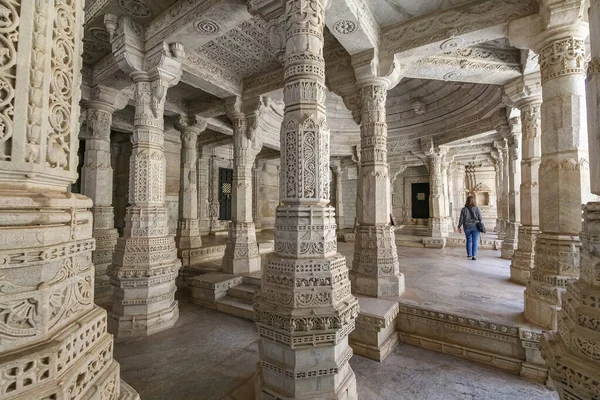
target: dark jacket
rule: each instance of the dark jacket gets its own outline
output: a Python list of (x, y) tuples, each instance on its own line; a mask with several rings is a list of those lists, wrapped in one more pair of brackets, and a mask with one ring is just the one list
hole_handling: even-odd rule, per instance
[(472, 218), (468, 208), (467, 207), (463, 207), (460, 215), (458, 227), (459, 229), (464, 226), (464, 230), (471, 228), (476, 227), (478, 221), (482, 221), (482, 217), (481, 212), (479, 208), (475, 206), (471, 210), (475, 219)]

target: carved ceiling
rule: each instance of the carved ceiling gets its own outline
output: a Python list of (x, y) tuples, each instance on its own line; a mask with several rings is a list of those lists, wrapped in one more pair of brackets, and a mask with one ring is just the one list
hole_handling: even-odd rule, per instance
[(419, 17), (438, 11), (470, 2), (471, 0), (421, 0), (417, 1), (411, 0), (372, 0), (369, 2), (374, 15), (381, 26), (385, 26)]

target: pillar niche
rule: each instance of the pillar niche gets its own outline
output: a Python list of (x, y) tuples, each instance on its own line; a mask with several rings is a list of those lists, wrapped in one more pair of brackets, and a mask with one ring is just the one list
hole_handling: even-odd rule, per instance
[(508, 147), (509, 192), (508, 197), (508, 220), (506, 223), (506, 231), (501, 250), (501, 258), (506, 259), (511, 259), (518, 246), (518, 233), (520, 225), (520, 201), (521, 167), (520, 161), (521, 145), (521, 127), (520, 116), (509, 119), (510, 135), (507, 141)]
[[(542, 356), (546, 359), (549, 369), (549, 374), (562, 400), (576, 399), (591, 400), (600, 398), (600, 382), (597, 375), (600, 367), (600, 292), (600, 202), (588, 202), (583, 209), (583, 225), (580, 237), (582, 245), (580, 255), (581, 271), (579, 279), (568, 284), (566, 292), (562, 296), (562, 309), (558, 312), (557, 331), (544, 333), (541, 343)], [(596, 195), (600, 195), (600, 125), (598, 96), (600, 92), (600, 32), (600, 3), (596, 0), (591, 0), (589, 13), (591, 49), (592, 59), (589, 64), (587, 86), (587, 100), (590, 153), (591, 191)]]
[(262, 143), (257, 134), (259, 129), (262, 103), (262, 99), (244, 104), (240, 98), (229, 98), (226, 103), (227, 113), (233, 124), (233, 156), (232, 209), (232, 219), (228, 229), (228, 239), (222, 263), (223, 272), (235, 274), (246, 274), (261, 270), (261, 260), (256, 239), (256, 230), (253, 218), (253, 168), (256, 157), (262, 147)]
[(376, 297), (401, 295), (404, 291), (404, 276), (400, 272), (394, 230), (390, 223), (391, 209), (391, 189), (387, 159), (387, 142), (386, 101), (389, 82), (387, 80), (375, 78), (363, 84), (360, 90), (361, 108), (361, 142), (360, 173), (357, 187), (363, 204), (356, 211), (358, 221), (353, 266), (350, 276), (354, 293)]
[(120, 95), (118, 90), (97, 85), (92, 90), (92, 96), (93, 100), (85, 102), (85, 145), (84, 162), (82, 168), (82, 193), (92, 199), (94, 205), (91, 209), (93, 217), (93, 236), (96, 240), (96, 248), (92, 253), (92, 261), (95, 266), (95, 303), (105, 307), (111, 303), (112, 287), (106, 271), (111, 263), (118, 236), (114, 223), (113, 194), (113, 172), (111, 156), (111, 132), (112, 114), (126, 104), (126, 99)]
[(535, 244), (539, 229), (539, 181), (538, 174), (541, 152), (540, 140), (541, 136), (541, 82), (539, 74), (535, 74), (519, 79), (505, 87), (505, 91), (515, 106), (520, 110), (522, 130), (522, 151), (520, 197), (520, 213), (521, 223), (518, 234), (518, 247), (513, 255), (510, 270), (510, 278), (512, 282), (525, 285), (530, 276), (534, 266)]
[(130, 74), (134, 82), (135, 112), (130, 162), (128, 206), (126, 210), (124, 234), (118, 241), (109, 275), (115, 288), (112, 311), (109, 315), (109, 328), (118, 337), (146, 336), (172, 327), (178, 318), (178, 303), (174, 299), (175, 281), (182, 262), (178, 259), (174, 238), (168, 231), (168, 217), (165, 203), (166, 183), (166, 169), (164, 151), (164, 106), (167, 89), (178, 81), (181, 71), (179, 62), (163, 52), (160, 65), (147, 71), (135, 71)]
[[(82, 66), (84, 2), (56, 0), (52, 2), (14, 1), (2, 2), (2, 50), (0, 124), (0, 258), (2, 281), (0, 295), (0, 398), (7, 400), (26, 399), (134, 399), (138, 395), (120, 381), (119, 365), (113, 358), (113, 338), (107, 331), (105, 310), (94, 304), (94, 265), (92, 261), (96, 241), (92, 236), (95, 229), (91, 208), (93, 204), (89, 197), (68, 192), (68, 188), (77, 178), (81, 70)], [(106, 125), (106, 114), (92, 118), (101, 125)], [(107, 129), (93, 129), (98, 133)]]
[[(541, 106), (541, 160), (539, 171), (540, 232), (536, 241), (535, 264), (525, 291), (525, 316), (528, 321), (553, 330), (557, 328), (557, 311), (562, 307), (562, 297), (568, 282), (579, 276), (581, 242), (579, 236), (581, 228), (581, 204), (587, 201), (590, 192), (585, 94), (585, 38), (588, 34), (587, 24), (578, 20), (568, 25), (568, 29), (561, 25), (538, 34), (534, 48), (539, 55), (543, 102)], [(570, 3), (571, 15), (582, 16), (580, 1)], [(545, 10), (551, 14), (557, 12), (562, 14), (565, 10), (551, 10), (546, 5)]]
[(175, 126), (181, 133), (181, 155), (179, 203), (179, 215), (175, 240), (177, 245), (177, 253), (182, 262), (183, 268), (191, 266), (199, 262), (197, 252), (202, 243), (200, 235), (198, 214), (197, 161), (197, 141), (198, 137), (206, 128), (207, 124), (205, 120), (201, 118), (187, 118), (181, 117), (176, 121)]
[(446, 239), (449, 235), (450, 227), (446, 206), (447, 202), (445, 198), (444, 181), (444, 165), (447, 152), (446, 148), (436, 148), (431, 144), (423, 148), (429, 168), (430, 180), (430, 216), (428, 226), (430, 239), (426, 239), (424, 243), (426, 247), (434, 247), (441, 248), (445, 247)]
[(351, 294), (345, 258), (337, 252), (335, 213), (333, 207), (329, 207), (329, 184), (330, 134), (326, 119), (325, 101), (327, 90), (325, 85), (323, 52), (325, 15), (325, 1), (321, 0), (285, 1), (285, 79), (284, 96), (285, 108), (281, 134), (281, 163), (280, 196), (282, 204), (277, 208), (275, 228), (275, 253), (270, 255), (263, 271), (260, 291), (255, 299), (255, 318), (261, 338), (259, 344), (260, 359), (256, 397), (264, 400), (281, 399), (357, 399), (355, 375), (348, 362), (353, 353), (348, 344), (348, 334), (353, 331), (358, 311), (357, 299)]

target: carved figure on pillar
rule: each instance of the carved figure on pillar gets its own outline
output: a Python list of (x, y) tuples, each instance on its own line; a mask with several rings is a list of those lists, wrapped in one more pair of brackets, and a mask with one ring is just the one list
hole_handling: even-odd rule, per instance
[[(263, 274), (260, 291), (255, 299), (255, 317), (261, 339), (259, 343), (260, 359), (256, 399), (357, 399), (356, 378), (348, 362), (353, 353), (348, 344), (348, 334), (353, 331), (358, 311), (358, 300), (351, 294), (345, 258), (337, 252), (335, 213), (333, 207), (329, 207), (330, 135), (326, 118), (325, 101), (327, 90), (325, 85), (323, 52), (325, 16), (325, 0), (289, 0), (276, 5), (285, 5), (284, 16), (286, 37), (285, 56), (284, 119), (282, 124), (281, 143), (280, 205), (276, 212), (275, 235), (275, 253), (269, 256)], [(284, 286), (279, 282), (291, 282)]]
[[(582, 245), (580, 263), (581, 271), (579, 279), (567, 285), (567, 290), (562, 296), (562, 309), (558, 312), (557, 331), (544, 333), (541, 344), (542, 355), (546, 360), (550, 369), (549, 373), (562, 400), (574, 399), (591, 400), (600, 398), (600, 381), (597, 376), (600, 368), (600, 286), (600, 202), (589, 202), (584, 206), (582, 231), (580, 237)], [(588, 70), (587, 91), (588, 123), (590, 151), (591, 192), (600, 196), (600, 129), (598, 96), (600, 84), (600, 70), (599, 66), (600, 48), (600, 3), (596, 0), (591, 0), (589, 13), (592, 56)]]
[(226, 104), (227, 112), (233, 124), (233, 154), (232, 211), (232, 221), (229, 226), (228, 239), (222, 263), (223, 271), (234, 274), (257, 272), (261, 269), (261, 260), (256, 239), (255, 225), (253, 219), (253, 191), (252, 187), (254, 162), (262, 147), (262, 143), (258, 132), (261, 126), (261, 119), (266, 99), (258, 98), (242, 103), (240, 98), (235, 97), (227, 100)]
[(175, 239), (177, 246), (178, 257), (182, 260), (182, 266), (185, 268), (193, 265), (199, 262), (197, 249), (199, 249), (202, 243), (200, 235), (198, 214), (197, 161), (197, 138), (206, 128), (207, 124), (204, 119), (197, 117), (189, 118), (181, 117), (176, 121), (175, 126), (181, 133), (181, 142), (182, 146), (181, 153), (180, 183), (179, 200), (179, 216), (176, 235)]
[(91, 209), (93, 216), (93, 236), (96, 240), (96, 248), (92, 253), (92, 260), (95, 266), (95, 303), (105, 307), (111, 303), (112, 285), (106, 272), (112, 260), (114, 250), (118, 237), (118, 233), (114, 226), (114, 211), (112, 205), (112, 190), (106, 190), (113, 187), (113, 171), (111, 163), (111, 145), (110, 141), (112, 114), (126, 105), (128, 98), (115, 89), (97, 85), (92, 90), (92, 100), (85, 102), (85, 121), (86, 131), (84, 135), (86, 146), (82, 171), (82, 193), (92, 199), (94, 205)]
[[(84, 195), (71, 193), (66, 189), (77, 180), (79, 124), (83, 38), (84, 0), (57, 1), (3, 1), (1, 6), (2, 67), (0, 71), (2, 86), (0, 113), (0, 261), (1, 267), (0, 314), (0, 398), (7, 400), (26, 399), (140, 399), (135, 392), (120, 381), (119, 365), (113, 358), (113, 338), (107, 331), (107, 315), (105, 310), (94, 304), (94, 254), (96, 240), (91, 236), (101, 230), (93, 223), (92, 200)], [(94, 139), (87, 149), (103, 161), (96, 163), (110, 169), (108, 135), (110, 131), (110, 114), (107, 109), (92, 108), (87, 117)], [(89, 174), (88, 189), (92, 191), (92, 178)]]
[(159, 46), (147, 54), (138, 48), (140, 41), (139, 32), (144, 30), (134, 28), (136, 23), (124, 17), (117, 18), (106, 14), (105, 19), (113, 47), (113, 54), (121, 69), (128, 73), (134, 82), (135, 109), (132, 153), (130, 158), (129, 205), (126, 210), (124, 235), (118, 240), (112, 264), (108, 272), (115, 287), (112, 310), (109, 316), (109, 328), (117, 337), (145, 336), (173, 327), (179, 315), (178, 304), (174, 297), (176, 289), (175, 281), (182, 262), (178, 259), (174, 238), (168, 231), (168, 216), (165, 202), (166, 188), (166, 169), (164, 151), (164, 106), (168, 88), (176, 84), (181, 76), (181, 63), (177, 56), (181, 54), (176, 44)]
[(541, 80), (538, 72), (518, 79), (505, 87), (505, 92), (512, 104), (519, 109), (522, 128), (522, 149), (520, 199), (520, 215), (521, 223), (518, 234), (518, 246), (512, 258), (510, 274), (512, 282), (525, 285), (530, 276), (534, 266), (535, 244), (539, 230), (539, 168), (541, 152), (540, 140), (541, 136)]

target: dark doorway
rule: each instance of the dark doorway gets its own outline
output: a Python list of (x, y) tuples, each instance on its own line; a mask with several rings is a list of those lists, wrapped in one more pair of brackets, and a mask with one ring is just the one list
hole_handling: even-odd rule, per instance
[(231, 220), (232, 206), (232, 195), (233, 173), (233, 169), (223, 168), (219, 168), (219, 190), (218, 194), (219, 198), (219, 220)]
[(412, 219), (428, 219), (430, 214), (429, 200), (430, 196), (430, 187), (429, 183), (412, 183)]

